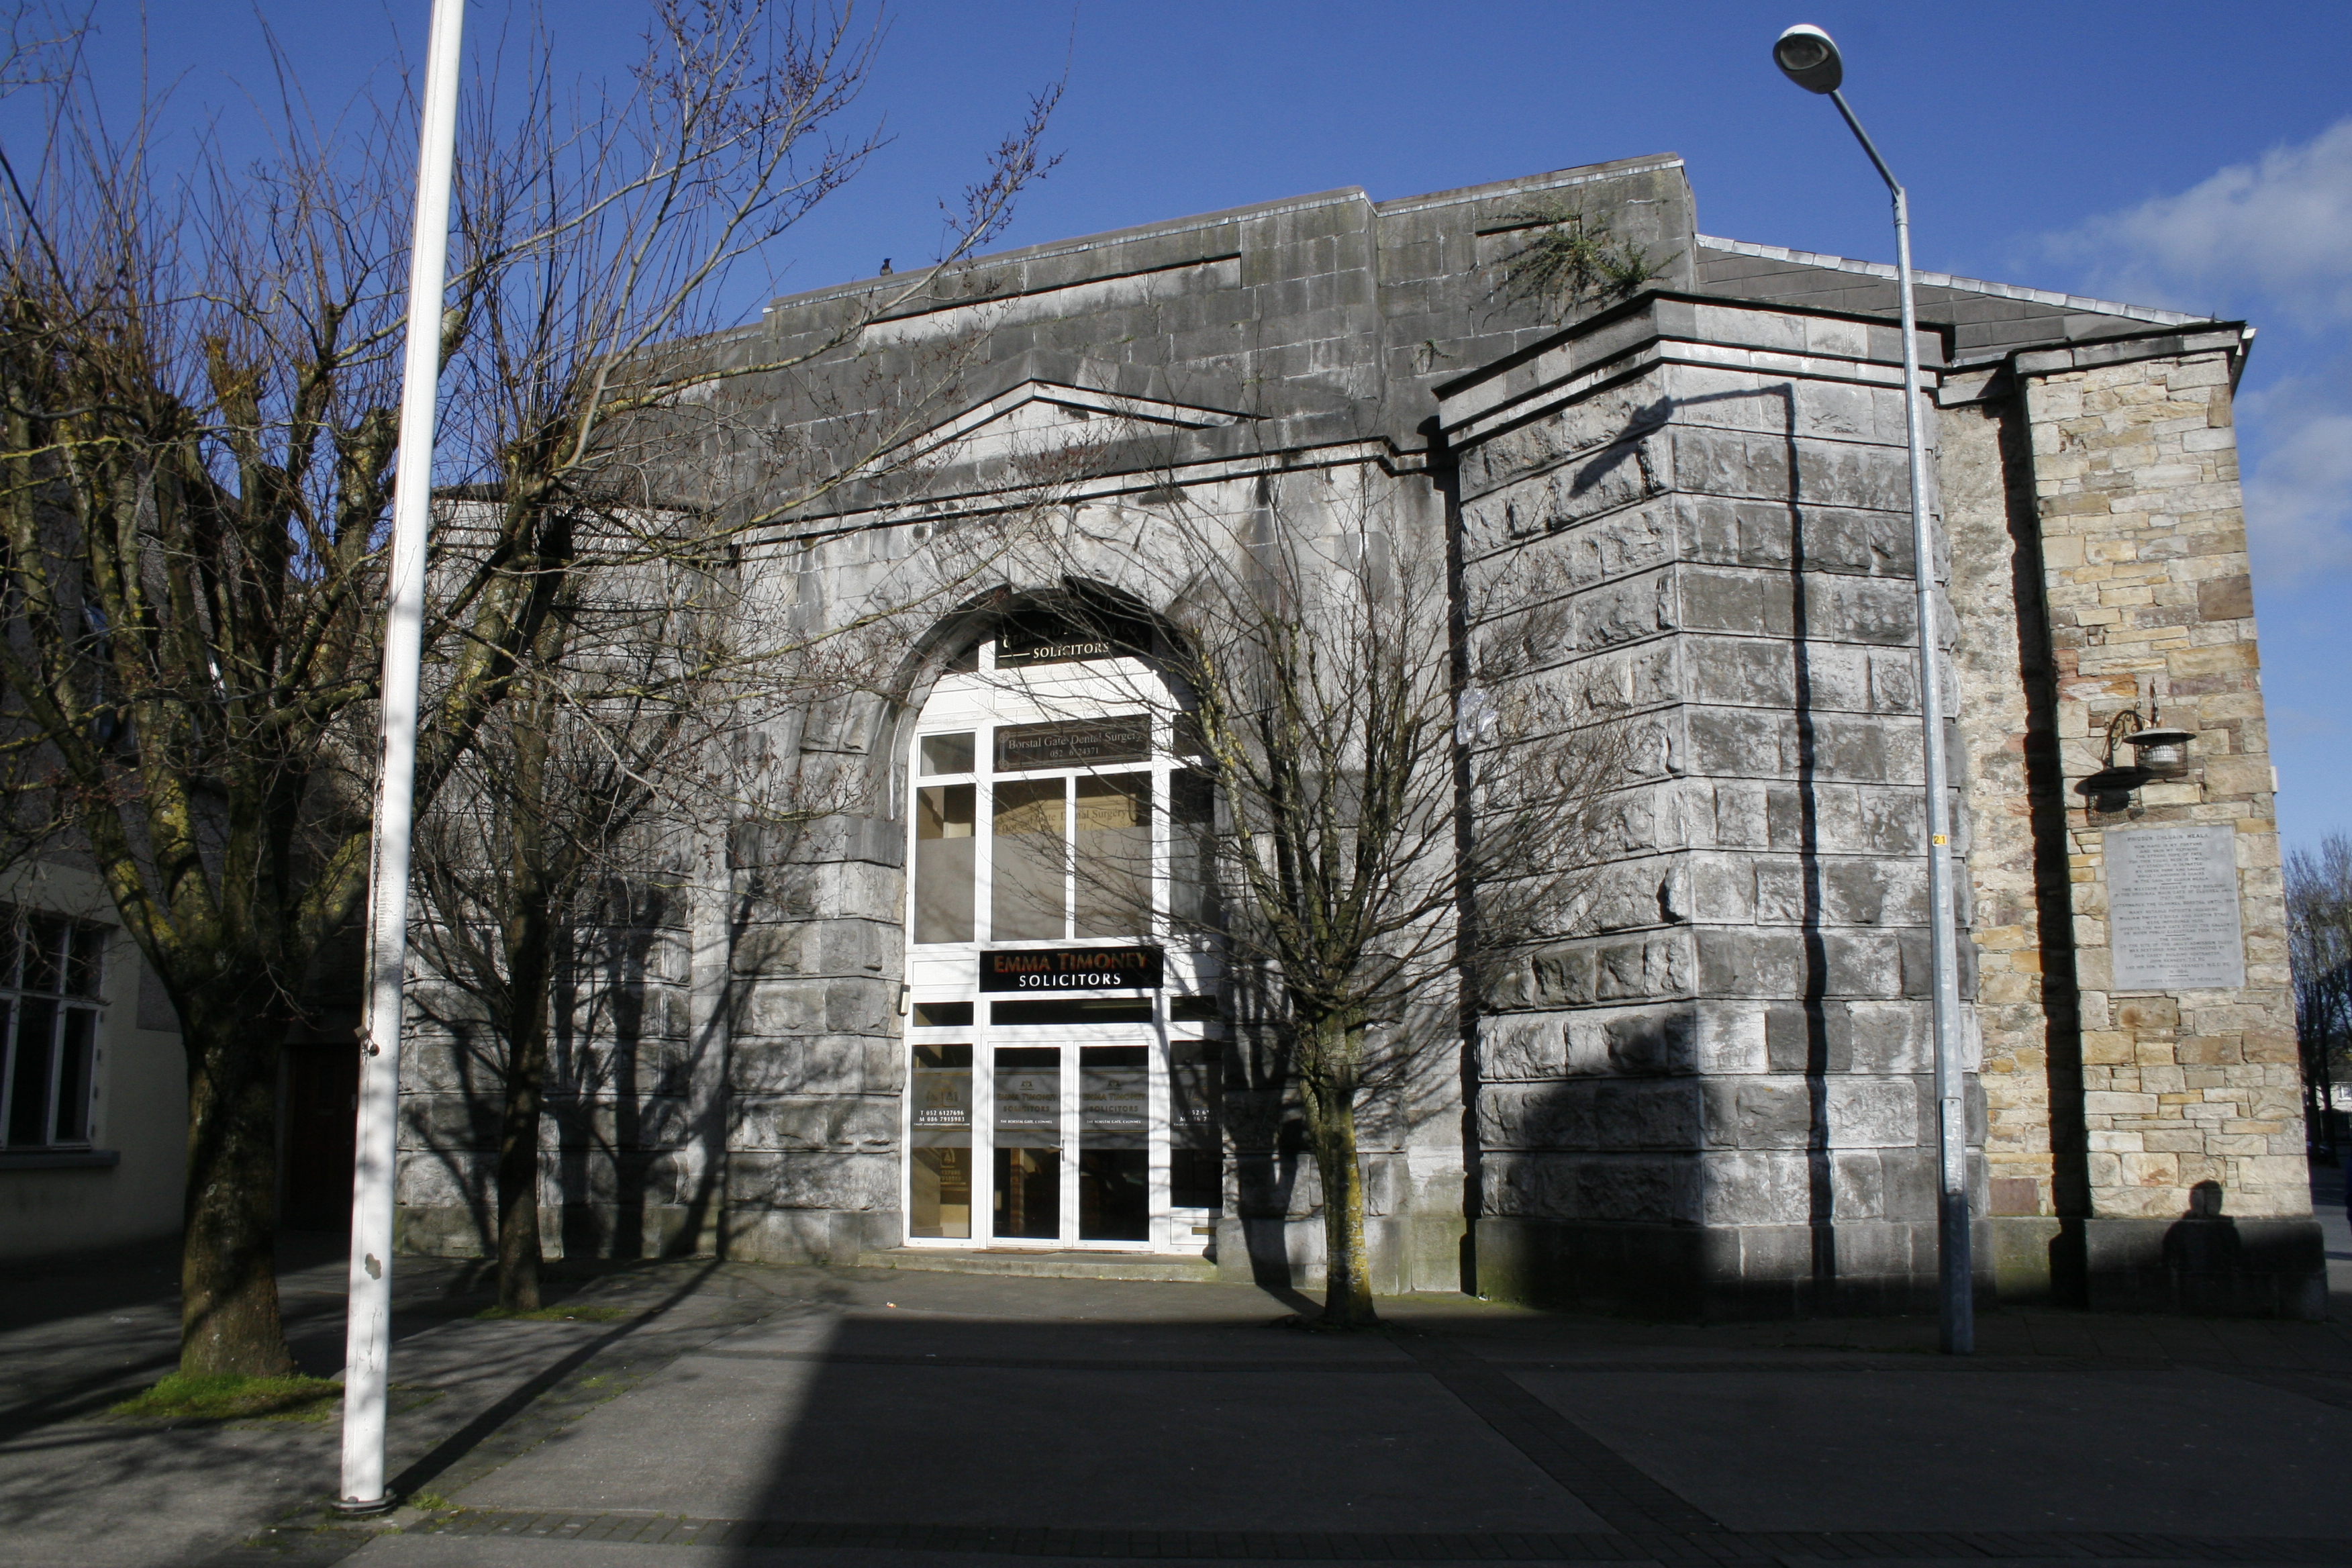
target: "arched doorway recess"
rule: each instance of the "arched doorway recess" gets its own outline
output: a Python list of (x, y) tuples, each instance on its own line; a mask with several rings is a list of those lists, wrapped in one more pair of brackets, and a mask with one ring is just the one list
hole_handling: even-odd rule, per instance
[(1100, 627), (1035, 612), (1009, 617), (940, 678), (922, 708), (906, 758), (911, 813), (907, 907), (908, 1001), (902, 1203), (908, 1246), (1062, 1247), (1201, 1254), (1210, 1245), (1222, 1207), (1221, 1072), (1225, 1028), (1219, 1013), (1217, 955), (1199, 939), (1213, 795), (1184, 744), (1181, 709), (1153, 665)]

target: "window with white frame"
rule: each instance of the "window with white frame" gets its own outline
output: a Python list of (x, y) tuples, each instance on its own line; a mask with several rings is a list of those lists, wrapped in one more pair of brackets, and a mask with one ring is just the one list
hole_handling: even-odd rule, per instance
[(0, 907), (0, 1131), (8, 1151), (86, 1146), (91, 1142), (107, 929), (53, 914)]

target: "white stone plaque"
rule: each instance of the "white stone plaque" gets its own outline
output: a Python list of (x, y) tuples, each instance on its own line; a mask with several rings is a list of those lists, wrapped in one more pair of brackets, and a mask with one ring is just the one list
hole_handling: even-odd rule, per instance
[(2105, 847), (2115, 989), (2122, 992), (2236, 988), (2244, 984), (2244, 962), (2232, 829), (2227, 826), (2153, 827), (2105, 832)]

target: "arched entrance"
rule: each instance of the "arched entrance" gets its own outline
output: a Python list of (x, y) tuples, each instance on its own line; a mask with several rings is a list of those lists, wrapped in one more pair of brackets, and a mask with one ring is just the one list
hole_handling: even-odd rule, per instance
[(1198, 930), (1212, 795), (1182, 751), (1179, 708), (1150, 665), (1099, 634), (1043, 616), (1009, 620), (939, 681), (921, 711), (909, 751), (908, 1007), (903, 1208), (908, 1245), (1107, 1248), (1200, 1253), (1211, 1242), (1222, 1204), (1219, 1070), (1223, 1049), (1214, 953), (1175, 932)]

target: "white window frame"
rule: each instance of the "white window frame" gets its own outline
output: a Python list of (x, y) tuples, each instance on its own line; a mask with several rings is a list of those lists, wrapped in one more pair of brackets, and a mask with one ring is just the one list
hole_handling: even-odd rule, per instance
[[(975, 669), (943, 676), (923, 708), (901, 759), (908, 814), (905, 918), (908, 1003), (900, 1052), (908, 1072), (917, 1045), (969, 1044), (971, 1053), (970, 1237), (922, 1237), (912, 1236), (912, 1094), (902, 1093), (899, 1159), (901, 1244), (910, 1247), (1130, 1251), (1200, 1256), (1210, 1245), (1218, 1208), (1170, 1206), (1172, 1047), (1224, 1038), (1223, 1024), (1171, 1018), (1176, 995), (1214, 994), (1222, 968), (1216, 952), (1172, 941), (1169, 916), (1172, 778), (1198, 768), (1175, 752), (1171, 710), (1159, 676), (1141, 661), (1127, 658), (1078, 661), (999, 671), (992, 637), (979, 645)], [(1051, 939), (992, 940), (994, 784), (1000, 782), (1129, 775), (1148, 773), (1151, 782), (1151, 916), (1144, 931), (1121, 935), (1067, 934)], [(982, 952), (1127, 942), (1162, 944), (1166, 982), (1159, 993), (1111, 993), (1152, 1002), (1150, 1020), (1118, 1025), (999, 1026), (990, 1018), (992, 997), (975, 989)], [(1136, 1045), (1149, 1047), (1150, 1232), (1147, 1239), (1078, 1239), (1077, 1184), (1084, 1047)], [(996, 1047), (1052, 1047), (1061, 1048), (1062, 1216), (1057, 1238), (997, 1237), (992, 1233)], [(965, 784), (974, 789), (972, 941), (919, 944), (914, 941), (917, 888), (916, 792), (925, 787)], [(1150, 756), (1142, 761), (996, 773), (993, 766), (996, 731), (1030, 723), (1126, 717), (1141, 708), (1154, 718)], [(964, 732), (972, 735), (973, 772), (929, 774), (921, 771), (924, 739)], [(918, 1026), (916, 1004), (969, 1002), (972, 1022), (969, 1026)], [(1066, 931), (1074, 928), (1078, 906), (1073, 869), (1065, 878)], [(1065, 789), (1065, 845), (1073, 827), (1074, 792)]]
[[(54, 912), (0, 904), (7, 933), (5, 968), (0, 968), (0, 1004), (6, 1006), (5, 1030), (0, 1030), (0, 1152), (14, 1153), (86, 1150), (95, 1145), (106, 1047), (106, 984), (111, 928)], [(68, 1092), (66, 1066), (70, 1020), (87, 1018), (89, 1059), (83, 1068), (78, 1137), (59, 1138), (57, 1133), (61, 1098)], [(19, 1141), (14, 1135), (19, 1114), (17, 1098), (25, 1085), (20, 1065), (28, 1049), (45, 1057), (38, 1139)], [(61, 944), (56, 957), (57, 989), (32, 988), (33, 936), (47, 928)], [(26, 999), (51, 1005), (52, 1012), (45, 1041), (29, 1039), (24, 1025)], [(76, 945), (84, 939), (89, 942), (86, 988), (73, 991)]]

